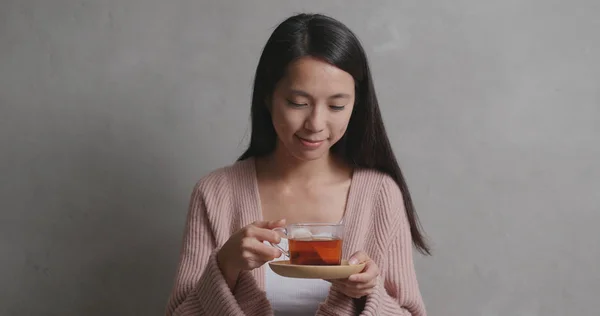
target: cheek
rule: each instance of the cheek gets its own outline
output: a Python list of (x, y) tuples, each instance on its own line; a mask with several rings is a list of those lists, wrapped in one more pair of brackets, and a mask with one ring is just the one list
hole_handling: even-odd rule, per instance
[(273, 118), (273, 125), (279, 137), (282, 138), (283, 135), (286, 134), (287, 126), (283, 116), (281, 114), (277, 112), (273, 112), (272, 116)]
[(335, 123), (335, 127), (331, 129), (337, 132), (336, 138), (341, 138), (346, 131), (347, 130), (350, 118), (350, 115), (349, 115), (342, 117)]
[(273, 106), (272, 116), (273, 124), (276, 130), (280, 136), (285, 136), (282, 134), (294, 133), (297, 128), (298, 122), (298, 117), (293, 112), (288, 110), (281, 106)]

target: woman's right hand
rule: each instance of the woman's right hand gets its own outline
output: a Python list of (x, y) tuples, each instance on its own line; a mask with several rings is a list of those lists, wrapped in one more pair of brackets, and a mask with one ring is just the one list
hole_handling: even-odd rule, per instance
[(281, 251), (271, 246), (264, 244), (263, 241), (267, 241), (275, 244), (279, 243), (281, 238), (279, 234), (271, 229), (285, 225), (285, 220), (277, 221), (258, 221), (244, 227), (237, 232), (233, 234), (217, 253), (217, 262), (229, 286), (232, 290), (235, 286), (239, 273), (245, 270), (252, 270), (259, 267), (272, 260), (281, 256)]

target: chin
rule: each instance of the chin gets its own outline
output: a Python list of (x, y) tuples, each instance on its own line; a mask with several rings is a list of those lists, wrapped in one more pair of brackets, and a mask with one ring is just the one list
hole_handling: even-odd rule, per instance
[(330, 147), (328, 143), (322, 144), (322, 147), (315, 149), (306, 149), (300, 144), (293, 140), (292, 142), (286, 143), (280, 143), (280, 145), (283, 145), (281, 149), (285, 148), (288, 155), (300, 161), (312, 161), (321, 159), (327, 156), (330, 150)]
[(319, 152), (313, 151), (298, 151), (293, 153), (293, 156), (297, 159), (303, 161), (310, 161), (322, 159), (324, 157), (325, 157), (328, 151), (317, 151)]

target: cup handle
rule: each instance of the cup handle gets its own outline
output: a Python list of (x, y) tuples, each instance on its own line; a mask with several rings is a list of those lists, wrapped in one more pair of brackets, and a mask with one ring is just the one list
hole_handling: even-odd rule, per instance
[[(282, 238), (287, 238), (287, 230), (286, 228), (278, 227), (273, 229), (272, 230), (281, 234), (282, 236), (283, 234)], [(271, 246), (272, 246), (280, 250), (286, 257), (290, 258), (289, 253), (289, 252), (278, 245), (273, 243), (269, 242)]]

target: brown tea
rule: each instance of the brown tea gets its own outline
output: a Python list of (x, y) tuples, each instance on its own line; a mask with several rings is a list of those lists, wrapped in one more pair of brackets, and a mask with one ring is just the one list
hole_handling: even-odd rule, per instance
[(289, 239), (290, 264), (307, 265), (341, 265), (342, 240), (338, 238), (313, 238), (311, 239)]

